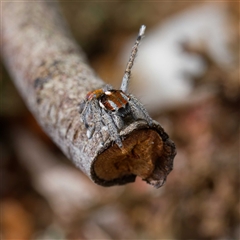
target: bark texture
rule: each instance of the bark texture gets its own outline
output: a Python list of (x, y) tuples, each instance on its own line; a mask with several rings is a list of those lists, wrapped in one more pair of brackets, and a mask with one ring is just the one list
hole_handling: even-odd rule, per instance
[[(117, 173), (112, 175), (112, 169), (108, 167), (104, 160), (111, 162), (112, 156), (118, 163), (123, 157), (116, 159), (115, 153), (110, 150), (118, 147), (109, 140), (102, 146), (96, 133), (90, 141), (86, 135), (86, 130), (80, 119), (79, 104), (89, 91), (103, 87), (106, 83), (99, 79), (87, 63), (84, 54), (74, 41), (59, 13), (58, 7), (55, 3), (43, 2), (2, 2), (2, 36), (3, 42), (2, 53), (4, 61), (16, 85), (29, 108), (45, 131), (62, 150), (69, 159), (73, 161), (75, 165), (85, 172), (92, 180), (101, 185), (107, 186), (127, 183), (135, 180), (136, 174), (157, 187), (161, 186), (172, 168), (173, 159), (175, 155), (175, 146), (157, 122), (151, 130), (145, 122), (137, 121), (121, 131), (120, 135), (127, 140), (130, 147), (123, 150), (118, 149), (115, 151), (126, 159), (137, 145), (137, 155), (131, 154), (131, 165), (127, 162), (119, 168), (114, 164), (109, 164), (116, 169)], [(149, 150), (139, 149), (141, 142), (131, 143), (139, 134), (146, 146), (156, 141)], [(140, 158), (144, 170), (136, 170), (139, 162), (133, 162), (135, 158)], [(150, 155), (147, 162), (143, 162), (146, 155)], [(145, 128), (145, 133), (135, 132)], [(159, 148), (158, 153), (152, 153)]]

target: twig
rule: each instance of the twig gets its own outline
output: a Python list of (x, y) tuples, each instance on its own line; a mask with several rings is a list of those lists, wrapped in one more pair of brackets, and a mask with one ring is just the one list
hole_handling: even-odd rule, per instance
[(80, 120), (79, 104), (85, 97), (88, 92), (105, 87), (105, 83), (99, 79), (87, 64), (83, 53), (79, 48), (67, 30), (55, 3), (45, 1), (35, 2), (2, 2), (2, 36), (3, 42), (2, 55), (8, 69), (14, 81), (26, 103), (42, 127), (75, 165), (81, 169), (95, 182), (104, 186), (123, 184), (134, 181), (137, 175), (156, 187), (160, 187), (164, 182), (168, 174), (172, 169), (172, 165), (175, 154), (175, 146), (157, 122), (150, 127), (144, 120), (135, 121), (119, 132), (123, 146), (121, 150), (111, 139), (107, 139), (102, 146), (98, 133), (93, 135), (92, 139), (88, 139), (85, 126)]
[(79, 210), (85, 210), (96, 204), (96, 200), (100, 193), (96, 187), (82, 174), (75, 168), (61, 162), (42, 142), (24, 128), (14, 127), (11, 133), (11, 139), (15, 150), (22, 165), (27, 169), (31, 176), (32, 182), (36, 190), (46, 198), (55, 214), (59, 217), (62, 223), (67, 223), (75, 218), (74, 217)]

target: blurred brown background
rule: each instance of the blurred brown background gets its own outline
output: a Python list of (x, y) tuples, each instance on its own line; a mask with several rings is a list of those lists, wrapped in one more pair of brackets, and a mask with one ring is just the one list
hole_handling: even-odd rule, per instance
[[(167, 239), (240, 239), (239, 212), (239, 104), (240, 100), (239, 83), (239, 2), (217, 2), (210, 6), (210, 15), (215, 16), (211, 11), (219, 8), (226, 24), (220, 24), (221, 34), (225, 32), (228, 38), (226, 48), (230, 61), (214, 56), (206, 40), (184, 37), (184, 41), (176, 42), (183, 56), (194, 56), (199, 58), (204, 66), (200, 72), (196, 63), (196, 69), (190, 73), (183, 69), (176, 76), (176, 80), (184, 76), (190, 87), (188, 92), (169, 105), (167, 101), (176, 95), (170, 90), (164, 101), (158, 104), (157, 99), (146, 101), (154, 119), (159, 121), (176, 144), (178, 152), (174, 163), (174, 169), (170, 174), (164, 187), (155, 189), (138, 179), (135, 183), (119, 187), (104, 188), (94, 184), (74, 167), (43, 132), (27, 109), (3, 66), (3, 72), (1, 80), (1, 146), (1, 185), (0, 189), (1, 217), (1, 239), (29, 239)], [(141, 24), (147, 25), (146, 37), (143, 41), (146, 47), (148, 39), (156, 40), (158, 29), (170, 29), (169, 21), (173, 22), (182, 14), (188, 17), (184, 28), (191, 24), (195, 15), (190, 12), (200, 9), (204, 6), (208, 9), (209, 2), (163, 2), (60, 2), (62, 11), (74, 36), (87, 55), (90, 63), (102, 79), (116, 87), (120, 84), (124, 68), (121, 64), (121, 57), (127, 44), (132, 44)], [(137, 68), (138, 59), (133, 72), (133, 86), (138, 85), (141, 99), (141, 94), (151, 96), (151, 92), (144, 91), (146, 83), (140, 81), (142, 73)], [(146, 68), (150, 77), (155, 70), (148, 69), (150, 61), (140, 50), (145, 47), (143, 42), (138, 54), (146, 63)], [(204, 14), (200, 12), (200, 18), (205, 19)], [(159, 95), (165, 90), (159, 87)], [(161, 32), (161, 39), (167, 35)], [(173, 62), (169, 61), (168, 64), (173, 67)], [(169, 81), (163, 77), (160, 81)]]

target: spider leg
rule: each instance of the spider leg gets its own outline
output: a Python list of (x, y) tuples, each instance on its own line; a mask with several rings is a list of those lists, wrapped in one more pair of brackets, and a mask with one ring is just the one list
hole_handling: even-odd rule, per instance
[(122, 129), (124, 125), (124, 122), (121, 117), (115, 114), (112, 115), (112, 119), (113, 119), (115, 124), (118, 129)]
[(100, 107), (99, 106), (98, 100), (96, 99), (95, 99), (91, 101), (91, 109), (93, 120), (92, 120), (94, 123), (95, 129), (94, 127), (94, 132), (98, 133), (100, 137), (102, 143), (103, 145), (103, 136), (101, 131), (104, 125), (103, 121), (102, 120), (102, 111)]
[(111, 139), (120, 147), (118, 148), (122, 148), (122, 142), (118, 132), (118, 130), (112, 117), (111, 118), (111, 114), (110, 116), (105, 109), (102, 109), (102, 118), (104, 122), (104, 123), (108, 128)]
[(87, 129), (87, 135), (88, 139), (91, 139), (93, 134), (95, 131), (95, 124), (91, 124), (93, 125), (89, 125), (89, 127)]
[(146, 27), (147, 26), (142, 25), (140, 28), (138, 36), (132, 49), (130, 57), (128, 62), (126, 68), (122, 82), (120, 89), (124, 92), (126, 93), (127, 92), (130, 79), (131, 73), (132, 68), (137, 54), (139, 45), (144, 35), (144, 34)]
[[(90, 115), (92, 115), (92, 107), (90, 102), (87, 102), (87, 106), (86, 107), (82, 113), (82, 118), (84, 123), (87, 130), (86, 136), (87, 134), (88, 139), (91, 139), (95, 131), (95, 124), (92, 120), (90, 123), (88, 123), (87, 118), (89, 118), (89, 114)], [(93, 116), (90, 116), (91, 117)]]
[[(136, 98), (132, 95), (130, 95), (130, 99), (129, 102), (131, 110), (132, 110), (133, 116), (136, 120), (142, 118), (141, 116), (142, 114), (144, 121), (145, 119), (150, 126), (154, 125), (153, 124), (153, 121), (151, 117), (149, 115), (147, 111), (141, 102)], [(140, 109), (140, 114), (139, 112)]]
[(79, 112), (80, 114), (85, 110), (87, 101), (85, 99), (81, 101), (79, 105)]
[(87, 117), (89, 117), (89, 115), (91, 112), (91, 105), (89, 101), (85, 101), (85, 105), (84, 108), (81, 113), (82, 119), (82, 120), (84, 124), (87, 129), (89, 128), (89, 123), (88, 125)]

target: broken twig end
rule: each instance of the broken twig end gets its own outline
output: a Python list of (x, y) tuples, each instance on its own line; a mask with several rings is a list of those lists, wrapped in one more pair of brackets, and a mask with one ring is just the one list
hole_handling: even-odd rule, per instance
[(176, 153), (174, 144), (158, 123), (154, 121), (152, 128), (144, 121), (140, 120), (131, 124), (123, 130), (122, 130), (120, 134), (124, 140), (123, 141), (123, 148), (119, 148), (116, 143), (112, 145), (112, 142), (108, 141), (96, 157), (93, 163), (91, 172), (93, 180), (100, 185), (105, 186), (120, 185), (135, 181), (136, 176), (140, 176), (143, 180), (157, 188), (161, 187), (166, 180), (167, 176), (172, 169), (174, 157)]

